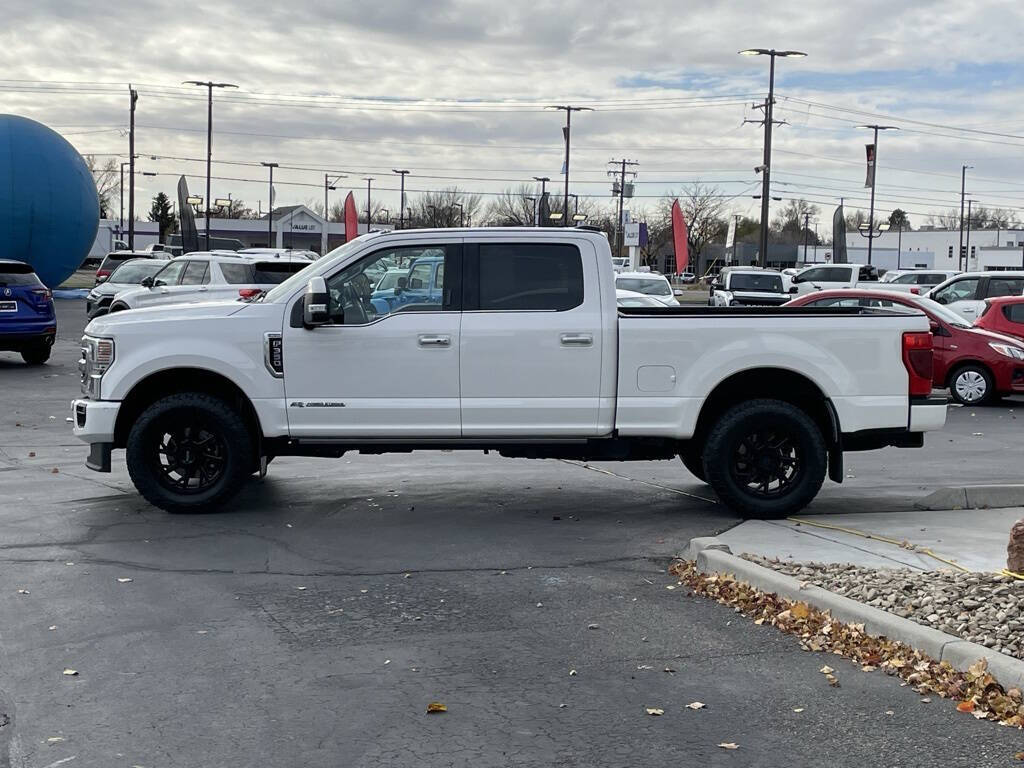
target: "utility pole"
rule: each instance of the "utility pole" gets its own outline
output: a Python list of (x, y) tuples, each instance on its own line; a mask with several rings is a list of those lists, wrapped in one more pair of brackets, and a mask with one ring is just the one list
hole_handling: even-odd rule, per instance
[(400, 194), (399, 217), (399, 229), (404, 229), (405, 211), (405, 192), (404, 194), (405, 178), (408, 173), (409, 175), (409, 170), (401, 169), (392, 169), (394, 174), (400, 174)]
[[(275, 247), (273, 232), (273, 171), (275, 167), (278, 167), (279, 163), (261, 162), (261, 165), (269, 169), (269, 200), (271, 201), (268, 207), (268, 248)], [(207, 209), (210, 207), (207, 204)]]
[(805, 212), (804, 217), (804, 227), (803, 260), (806, 265), (807, 262), (808, 237), (809, 235), (809, 212)]
[(120, 162), (120, 211), (118, 237), (123, 239), (124, 231), (124, 172), (125, 166), (130, 164), (125, 162)]
[(129, 142), (130, 157), (129, 162), (129, 224), (128, 245), (130, 251), (134, 251), (134, 197), (135, 149), (135, 116), (138, 93), (129, 83), (130, 103), (130, 119)]
[(878, 134), (880, 130), (899, 130), (896, 126), (880, 125), (862, 125), (858, 128), (864, 128), (873, 130), (872, 158), (869, 170), (871, 186), (870, 204), (868, 230), (870, 234), (868, 244), (867, 264), (872, 265), (872, 253), (873, 241), (875, 237), (874, 232), (874, 214), (875, 192), (878, 165), (877, 161), (878, 157)]
[(960, 228), (959, 249), (957, 257), (958, 268), (962, 271), (966, 271), (966, 255), (964, 249), (964, 215), (966, 170), (974, 167), (964, 164), (962, 168), (961, 200), (960, 213)]
[(569, 184), (570, 162), (571, 122), (571, 116), (572, 112), (587, 111), (594, 111), (588, 107), (580, 107), (568, 105), (553, 105), (548, 107), (549, 109), (564, 110), (566, 114), (566, 123), (563, 129), (564, 142), (565, 146), (565, 155), (563, 171), (564, 175), (564, 192), (562, 226), (568, 226), (568, 217), (567, 213), (568, 209)]
[(734, 220), (735, 222), (734, 227), (732, 263), (733, 265), (737, 265), (737, 255), (738, 233), (739, 222), (741, 218), (741, 214), (734, 214)]
[(330, 216), (328, 191), (337, 189), (334, 185), (339, 180), (347, 176), (344, 174), (338, 174), (334, 179), (330, 179), (329, 174), (325, 172), (324, 185), (324, 227), (322, 237), (322, 251), (321, 255), (326, 255), (329, 242), (329, 228)]
[(205, 211), (205, 247), (207, 251), (210, 247), (211, 177), (212, 147), (212, 94), (213, 88), (235, 88), (239, 86), (229, 83), (220, 83), (209, 81), (189, 80), (182, 83), (206, 87), (208, 91), (208, 118), (207, 141), (206, 184)]
[(462, 228), (464, 220), (464, 207), (462, 203), (452, 203), (451, 208), (458, 207), (460, 211), (459, 222), (459, 227)]
[(897, 266), (897, 271), (899, 271), (901, 267), (901, 245), (902, 235), (903, 217), (900, 217), (898, 223), (898, 243)]
[(967, 202), (966, 238), (966, 243), (964, 249), (964, 271), (970, 271), (970, 246), (971, 224), (971, 211), (973, 200), (968, 199)]
[[(541, 194), (539, 198), (540, 202), (544, 200), (546, 193), (546, 183), (550, 181), (550, 177), (538, 177), (534, 176), (533, 179), (540, 182), (542, 186)], [(539, 221), (538, 218), (540, 207), (539, 203), (535, 201), (534, 212), (534, 226), (548, 226), (549, 222), (543, 221)]]
[(364, 177), (364, 179), (367, 183), (367, 232), (369, 232), (372, 218), (371, 197), (371, 184), (374, 179), (373, 177)]
[(624, 231), (623, 216), (626, 179), (627, 174), (634, 178), (638, 174), (634, 171), (627, 171), (627, 167), (636, 167), (640, 163), (623, 158), (619, 160), (611, 160), (608, 164), (614, 168), (618, 166), (616, 170), (608, 170), (606, 174), (613, 177), (618, 175), (617, 190), (613, 187), (613, 192), (618, 192), (618, 216), (616, 226), (616, 254), (621, 258), (624, 245)]

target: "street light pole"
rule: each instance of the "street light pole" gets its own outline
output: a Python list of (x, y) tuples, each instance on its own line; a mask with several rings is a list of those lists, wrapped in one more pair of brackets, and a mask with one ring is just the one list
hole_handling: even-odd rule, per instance
[(118, 234), (119, 238), (123, 238), (124, 222), (124, 167), (130, 163), (121, 162), (120, 165), (120, 206), (119, 229)]
[[(539, 200), (543, 200), (546, 193), (546, 183), (551, 179), (548, 177), (538, 177), (534, 176), (533, 180), (541, 182), (542, 188)], [(545, 226), (546, 223), (538, 220), (539, 203), (535, 204), (534, 223), (535, 226)]]
[(959, 248), (957, 256), (958, 267), (962, 271), (966, 271), (966, 255), (964, 249), (964, 214), (966, 170), (974, 168), (971, 166), (964, 164), (962, 168), (961, 198), (960, 215), (960, 227)]
[[(268, 205), (268, 248), (275, 247), (273, 235), (273, 170), (280, 164), (271, 162), (261, 162), (261, 165), (269, 169), (269, 195), (268, 200), (270, 201)], [(207, 200), (206, 208), (209, 210), (209, 203)]]
[(768, 55), (770, 59), (770, 72), (769, 91), (764, 110), (765, 128), (762, 172), (761, 221), (759, 265), (763, 267), (767, 265), (767, 251), (768, 247), (771, 153), (774, 98), (775, 57), (806, 57), (806, 53), (790, 50), (760, 49), (746, 49), (739, 52), (743, 56)]
[[(564, 172), (564, 189), (563, 212), (567, 213), (568, 207), (570, 164), (571, 122), (571, 113), (575, 111), (594, 111), (588, 107), (579, 107), (568, 105), (553, 105), (548, 107), (549, 109), (564, 110), (566, 114), (566, 124), (563, 129), (565, 147)], [(568, 225), (568, 216), (563, 214), (563, 227)]]
[[(878, 135), (879, 131), (890, 130), (898, 130), (897, 126), (879, 125), (862, 125), (858, 128), (865, 128), (873, 130), (873, 156), (872, 165), (870, 170), (871, 176), (871, 191), (868, 228), (869, 232), (874, 232), (874, 213), (875, 193), (878, 165)], [(872, 249), (874, 236), (870, 236), (868, 244), (867, 264), (872, 265)]]
[(970, 271), (970, 246), (971, 224), (971, 211), (973, 200), (968, 199), (967, 202), (966, 238), (966, 243), (964, 249), (964, 271)]
[(462, 229), (464, 220), (464, 208), (463, 204), (459, 203), (452, 203), (451, 208), (458, 207), (460, 210), (459, 223), (459, 227)]
[(329, 191), (337, 188), (333, 185), (339, 180), (346, 177), (345, 173), (336, 175), (334, 179), (330, 179), (329, 174), (325, 172), (324, 185), (324, 225), (322, 237), (322, 251), (321, 255), (326, 255), (329, 243), (329, 225), (330, 221), (329, 200)]
[(406, 175), (409, 174), (409, 170), (403, 169), (392, 169), (393, 173), (400, 174), (400, 197), (399, 214), (400, 218), (399, 223), (399, 229), (404, 229), (405, 194), (404, 192), (405, 180)]
[(809, 233), (809, 212), (805, 212), (804, 217), (804, 227), (803, 260), (806, 265), (807, 262), (808, 237)]
[(901, 216), (898, 221), (898, 243), (897, 266), (897, 271), (899, 271), (901, 267), (901, 247), (902, 233), (903, 219)]
[(129, 231), (128, 240), (129, 250), (134, 250), (134, 184), (135, 162), (135, 116), (138, 93), (129, 84), (130, 98), (130, 119), (129, 142), (130, 147), (129, 170)]
[(209, 81), (189, 80), (182, 83), (205, 87), (208, 91), (208, 118), (207, 141), (206, 182), (205, 213), (205, 248), (209, 251), (210, 243), (210, 218), (212, 143), (212, 94), (213, 88), (235, 88), (239, 86), (229, 83), (220, 83)]
[(367, 183), (367, 232), (369, 232), (372, 219), (371, 194), (371, 184), (374, 179), (373, 177), (364, 177), (364, 179)]

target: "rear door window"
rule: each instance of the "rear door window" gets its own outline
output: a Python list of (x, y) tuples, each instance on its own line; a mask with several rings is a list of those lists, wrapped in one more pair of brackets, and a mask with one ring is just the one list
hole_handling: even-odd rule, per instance
[(975, 299), (980, 281), (979, 278), (965, 278), (951, 283), (941, 290), (935, 293), (933, 298), (941, 304), (948, 304), (957, 301)]
[(208, 283), (208, 262), (204, 261), (188, 261), (180, 282), (181, 285), (202, 285)]
[(309, 266), (309, 262), (297, 262), (258, 262), (253, 265), (253, 283), (263, 285), (275, 285), (279, 284), (294, 274)]
[(1004, 315), (1009, 322), (1024, 324), (1024, 303), (1017, 304), (1012, 304), (1003, 307), (1003, 311)]
[(583, 304), (584, 284), (581, 253), (576, 246), (565, 244), (487, 244), (478, 245), (477, 272), (477, 305), (480, 310), (501, 311), (567, 311)]
[(1024, 278), (1014, 278), (992, 277), (988, 280), (988, 285), (983, 298), (989, 298), (1005, 296), (1020, 296), (1024, 291)]
[(824, 282), (839, 282), (846, 283), (851, 281), (852, 277), (852, 267), (829, 267), (824, 269), (825, 276), (821, 278)]
[(243, 263), (234, 263), (220, 262), (220, 269), (227, 284), (250, 284), (254, 282), (251, 265)]

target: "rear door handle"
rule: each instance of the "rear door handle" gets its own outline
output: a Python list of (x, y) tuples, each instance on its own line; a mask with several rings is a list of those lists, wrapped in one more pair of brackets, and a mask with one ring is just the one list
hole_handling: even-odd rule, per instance
[(593, 342), (593, 338), (592, 334), (563, 333), (560, 337), (561, 344), (564, 346), (592, 346)]
[(451, 344), (451, 337), (447, 335), (418, 335), (418, 344), (422, 347), (449, 347)]

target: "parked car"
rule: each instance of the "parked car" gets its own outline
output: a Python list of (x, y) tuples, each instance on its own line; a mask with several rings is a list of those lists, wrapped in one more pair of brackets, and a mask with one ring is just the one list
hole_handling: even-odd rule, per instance
[(620, 272), (615, 277), (615, 287), (622, 290), (626, 290), (650, 296), (667, 306), (674, 307), (679, 306), (669, 281), (664, 276), (648, 272)]
[(1024, 296), (1019, 297), (1001, 297), (985, 299), (985, 305), (980, 316), (974, 323), (974, 327), (1014, 337), (1018, 339), (1024, 340)]
[(374, 286), (374, 296), (382, 292), (388, 291), (393, 292), (398, 285), (399, 278), (408, 278), (408, 269), (389, 268)]
[(311, 250), (295, 249), (273, 248), (263, 248), (255, 247), (253, 248), (244, 248), (234, 252), (239, 254), (262, 257), (263, 258), (296, 259), (308, 261), (314, 261), (319, 257), (317, 253)]
[(106, 281), (115, 268), (125, 261), (142, 258), (168, 261), (174, 256), (170, 251), (138, 251), (118, 250), (107, 254), (101, 262), (96, 272), (94, 285), (98, 285)]
[(783, 276), (776, 271), (753, 267), (728, 267), (723, 269), (712, 283), (708, 302), (709, 306), (725, 307), (730, 306), (776, 306), (786, 303), (791, 297), (784, 284)]
[(31, 265), (16, 260), (0, 260), (0, 351), (19, 352), (26, 363), (39, 365), (47, 361), (55, 340), (57, 326), (52, 293), (39, 279)]
[(692, 284), (696, 282), (697, 278), (696, 274), (691, 272), (683, 272), (679, 274), (679, 281), (684, 284)]
[(438, 249), (431, 249), (412, 261), (404, 276), (398, 277), (394, 287), (389, 290), (374, 291), (370, 297), (371, 311), (377, 315), (386, 315), (400, 308), (413, 309), (435, 308), (441, 304), (445, 269), (445, 261), (444, 252)]
[(860, 264), (834, 264), (811, 266), (790, 277), (790, 283), (797, 288), (796, 294), (801, 295), (822, 290), (863, 287), (867, 284), (877, 285), (879, 281), (879, 271), (875, 266)]
[(625, 257), (613, 257), (612, 260), (613, 268), (616, 273), (619, 273), (627, 270), (629, 265), (629, 259)]
[(656, 308), (665, 306), (665, 304), (653, 297), (640, 293), (620, 289), (616, 289), (616, 304), (620, 307), (651, 307)]
[(964, 272), (930, 290), (926, 295), (937, 302), (947, 306), (966, 320), (970, 324), (979, 316), (984, 308), (984, 299), (1008, 296), (1021, 296), (1024, 292), (1024, 271)]
[(888, 291), (899, 291), (921, 295), (925, 294), (932, 288), (945, 282), (955, 276), (961, 274), (958, 270), (916, 270), (897, 273), (894, 277), (889, 278), (890, 273), (886, 274), (883, 280), (877, 286)]
[(928, 298), (903, 293), (872, 290), (832, 290), (795, 298), (788, 306), (879, 308), (889, 310), (904, 308), (908, 311), (921, 311), (929, 318), (934, 339), (933, 385), (937, 388), (948, 388), (953, 399), (961, 404), (978, 406), (988, 404), (999, 396), (1024, 392), (1024, 343), (1019, 339), (970, 326), (964, 319), (946, 307)]
[[(81, 398), (72, 403), (73, 431), (89, 448), (88, 467), (110, 472), (112, 450), (125, 448), (128, 470), (137, 489), (148, 501), (171, 512), (218, 508), (276, 456), (336, 457), (350, 451), (377, 453), (432, 449), (494, 450), (507, 457), (597, 460), (676, 460), (710, 484), (724, 504), (749, 517), (789, 516), (813, 500), (826, 476), (843, 481), (843, 451), (923, 446), (924, 433), (945, 425), (946, 398), (932, 398), (932, 337), (926, 316), (881, 310), (750, 307), (691, 311), (615, 307), (616, 280), (605, 235), (575, 228), (466, 228), (453, 235), (441, 230), (405, 230), (361, 235), (249, 303), (217, 302), (107, 314), (85, 327)], [(420, 259), (427, 251), (443, 258), (442, 301), (423, 312), (404, 304), (383, 315), (371, 315), (369, 270), (382, 258)]]
[(109, 307), (109, 313), (163, 304), (231, 299), (252, 299), (311, 264), (304, 259), (267, 261), (261, 258), (229, 252), (193, 252), (171, 260), (157, 274), (142, 279), (138, 287), (127, 288), (116, 293)]
[(90, 319), (107, 313), (115, 295), (119, 292), (133, 286), (138, 286), (145, 278), (154, 276), (167, 265), (167, 261), (148, 258), (134, 258), (119, 263), (113, 270), (108, 278), (94, 287), (86, 296), (86, 314)]

